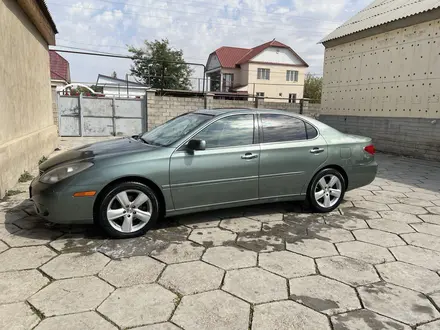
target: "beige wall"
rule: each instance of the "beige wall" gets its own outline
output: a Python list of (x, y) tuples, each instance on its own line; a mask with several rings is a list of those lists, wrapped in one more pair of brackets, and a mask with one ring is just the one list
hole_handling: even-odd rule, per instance
[(36, 166), (39, 159), (44, 155), (52, 151), (57, 141), (57, 133), (52, 110), (52, 104), (48, 47), (46, 42), (15, 1), (11, 0), (1, 0), (0, 5), (0, 121), (0, 197), (15, 184), (21, 173)]
[(228, 73), (234, 74), (234, 80), (233, 82), (234, 86), (241, 85), (241, 78), (240, 69), (236, 68), (238, 69), (223, 68), (222, 70), (221, 68), (221, 73), (224, 74), (230, 74)]
[[(305, 71), (305, 67), (278, 65), (274, 65), (255, 63), (250, 62), (245, 69), (243, 67), (243, 74), (247, 74), (248, 92), (253, 93), (254, 88), (253, 84), (255, 84), (255, 92), (265, 92), (265, 97), (272, 98), (283, 98), (287, 99), (290, 93), (296, 93), (298, 99), (303, 97), (304, 83)], [(270, 80), (257, 79), (257, 74), (258, 68), (266, 68), (270, 69)], [(298, 82), (286, 81), (286, 70), (294, 70), (299, 71), (298, 78)], [(278, 102), (286, 102), (286, 100), (280, 100), (272, 99), (268, 101)]]
[(403, 28), (398, 29), (325, 49), (323, 90), (322, 97), (322, 114), (386, 117), (440, 118), (440, 20), (435, 20)]

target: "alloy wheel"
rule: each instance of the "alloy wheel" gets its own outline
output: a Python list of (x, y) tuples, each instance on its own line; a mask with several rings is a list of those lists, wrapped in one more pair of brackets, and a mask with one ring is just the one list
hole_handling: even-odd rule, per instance
[(336, 176), (332, 174), (328, 174), (323, 176), (317, 183), (315, 188), (314, 195), (315, 200), (320, 207), (325, 208), (330, 208), (334, 206), (339, 200), (341, 196), (342, 190), (342, 184), (340, 179)]
[(132, 233), (141, 229), (147, 225), (151, 218), (153, 209), (151, 200), (145, 193), (139, 190), (123, 190), (115, 195), (108, 204), (107, 211), (107, 219), (111, 226), (116, 230), (123, 233)]

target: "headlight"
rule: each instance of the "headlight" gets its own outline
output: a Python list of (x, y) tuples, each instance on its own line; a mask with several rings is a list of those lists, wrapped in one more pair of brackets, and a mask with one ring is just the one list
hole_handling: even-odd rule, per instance
[(51, 184), (56, 183), (62, 180), (78, 173), (85, 170), (93, 165), (93, 163), (87, 162), (78, 162), (80, 163), (75, 163), (63, 165), (55, 168), (42, 175), (39, 180), (43, 183)]

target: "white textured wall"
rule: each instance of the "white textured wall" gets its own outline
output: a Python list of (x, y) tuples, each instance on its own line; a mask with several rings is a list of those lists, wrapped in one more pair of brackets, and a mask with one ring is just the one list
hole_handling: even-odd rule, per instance
[(440, 19), (415, 25), (325, 49), (324, 76), (322, 100), (322, 114), (365, 116), (426, 118), (440, 118)]

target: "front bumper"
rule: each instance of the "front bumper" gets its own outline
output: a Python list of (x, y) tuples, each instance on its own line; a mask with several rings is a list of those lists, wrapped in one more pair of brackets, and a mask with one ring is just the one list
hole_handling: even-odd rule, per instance
[(52, 185), (41, 183), (38, 176), (31, 183), (29, 190), (30, 199), (33, 201), (37, 215), (53, 223), (66, 224), (89, 224), (93, 223), (93, 207), (96, 196), (90, 197), (73, 197), (73, 194), (78, 191), (81, 191), (83, 187), (74, 187), (65, 185), (61, 182), (57, 184)]

